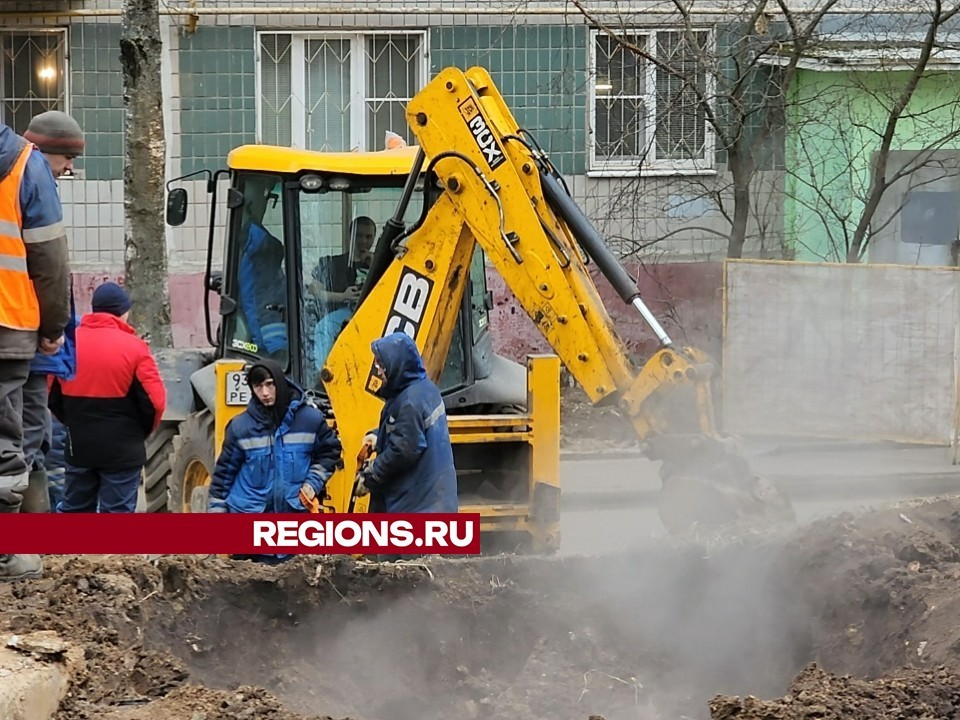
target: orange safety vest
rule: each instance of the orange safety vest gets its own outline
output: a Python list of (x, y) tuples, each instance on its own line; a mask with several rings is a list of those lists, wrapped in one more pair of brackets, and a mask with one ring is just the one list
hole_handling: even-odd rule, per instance
[(25, 331), (37, 331), (40, 324), (40, 309), (33, 283), (28, 273), (25, 244), (22, 235), (22, 217), (19, 198), (22, 179), (27, 161), (33, 148), (29, 142), (21, 152), (9, 174), (0, 181), (0, 326), (11, 329)]

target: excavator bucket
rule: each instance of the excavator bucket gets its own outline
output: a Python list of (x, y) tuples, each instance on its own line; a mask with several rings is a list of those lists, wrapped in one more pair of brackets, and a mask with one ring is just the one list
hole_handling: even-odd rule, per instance
[(661, 492), (658, 509), (663, 524), (673, 534), (733, 525), (780, 525), (794, 522), (795, 516), (788, 498), (774, 483), (753, 473), (734, 439), (722, 436), (717, 430), (713, 403), (715, 365), (706, 353), (695, 348), (666, 347), (654, 354), (641, 369), (624, 397), (636, 431), (643, 438), (647, 457), (661, 461)]
[(659, 517), (669, 532), (678, 535), (694, 531), (708, 531), (722, 527), (745, 526), (775, 526), (793, 524), (796, 518), (789, 499), (773, 482), (752, 472), (746, 459), (739, 454), (733, 442), (701, 435), (662, 435), (647, 440), (647, 453), (650, 458), (662, 461), (660, 474), (662, 485), (658, 506)]

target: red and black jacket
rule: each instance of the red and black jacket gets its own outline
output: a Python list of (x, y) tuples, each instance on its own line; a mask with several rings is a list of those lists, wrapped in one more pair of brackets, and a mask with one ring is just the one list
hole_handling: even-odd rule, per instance
[(106, 313), (92, 313), (83, 317), (76, 333), (77, 371), (73, 381), (55, 379), (51, 387), (50, 408), (68, 430), (65, 458), (72, 466), (110, 471), (133, 469), (146, 463), (145, 440), (158, 426), (165, 410), (166, 393), (158, 368), (147, 344), (135, 335), (133, 328), (114, 315)]

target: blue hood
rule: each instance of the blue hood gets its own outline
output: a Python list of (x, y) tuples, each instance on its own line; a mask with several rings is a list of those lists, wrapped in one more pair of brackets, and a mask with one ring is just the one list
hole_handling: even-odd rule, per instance
[(15, 163), (26, 141), (18, 135), (7, 125), (0, 124), (0, 179), (6, 177)]
[(414, 342), (406, 333), (396, 332), (385, 337), (375, 340), (371, 345), (372, 351), (386, 371), (387, 381), (377, 394), (384, 398), (391, 398), (396, 396), (411, 384), (427, 377), (425, 369), (419, 352)]

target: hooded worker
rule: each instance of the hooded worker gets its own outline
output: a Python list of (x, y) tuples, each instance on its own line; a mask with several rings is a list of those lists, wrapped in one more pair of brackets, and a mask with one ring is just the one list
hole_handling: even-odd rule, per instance
[(456, 473), (443, 400), (437, 386), (428, 378), (419, 352), (413, 340), (403, 332), (397, 332), (372, 342), (375, 370), (382, 382), (377, 394), (385, 400), (376, 437), (376, 457), (360, 474), (357, 484), (357, 495), (371, 494), (370, 511), (397, 513), (454, 513), (458, 511)]
[(267, 359), (252, 365), (247, 373), (247, 381), (253, 393), (247, 409), (228, 423), (221, 453), (217, 461), (209, 493), (208, 511), (214, 513), (306, 512), (299, 495), (302, 490), (309, 499), (324, 496), (325, 485), (341, 460), (341, 443), (319, 409), (308, 403), (301, 388), (284, 376), (282, 367), (275, 361)]

